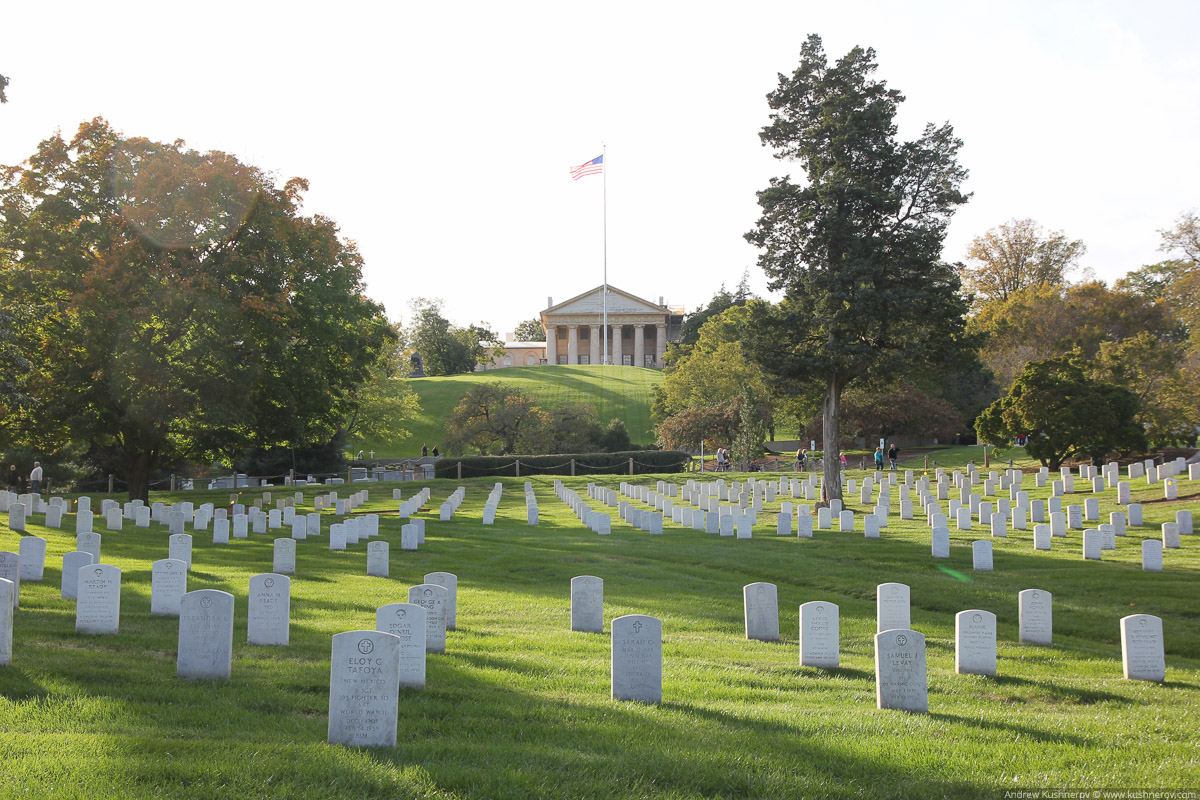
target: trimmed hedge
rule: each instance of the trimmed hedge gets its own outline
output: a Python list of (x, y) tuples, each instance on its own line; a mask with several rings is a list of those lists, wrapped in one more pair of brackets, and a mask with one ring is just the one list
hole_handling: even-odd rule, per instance
[(545, 475), (570, 475), (572, 458), (575, 462), (575, 474), (629, 474), (629, 459), (634, 461), (634, 474), (683, 472), (691, 462), (691, 456), (684, 451), (664, 450), (641, 450), (607, 453), (595, 453), (522, 456), (479, 456), (445, 457), (436, 464), (435, 475), (439, 478), (457, 478), (457, 464), (462, 463), (462, 478), (486, 476), (516, 477), (516, 461), (520, 461), (520, 476)]

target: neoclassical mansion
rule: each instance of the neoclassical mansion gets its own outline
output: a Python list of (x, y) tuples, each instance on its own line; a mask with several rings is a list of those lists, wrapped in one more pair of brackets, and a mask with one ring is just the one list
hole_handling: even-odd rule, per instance
[[(558, 304), (548, 297), (548, 307), (539, 313), (546, 341), (535, 342), (506, 341), (504, 354), (485, 369), (542, 364), (603, 364), (604, 330), (603, 285)], [(607, 302), (608, 350), (611, 364), (660, 368), (667, 341), (678, 340), (683, 320), (683, 309), (664, 305), (661, 297), (657, 304), (609, 285)]]

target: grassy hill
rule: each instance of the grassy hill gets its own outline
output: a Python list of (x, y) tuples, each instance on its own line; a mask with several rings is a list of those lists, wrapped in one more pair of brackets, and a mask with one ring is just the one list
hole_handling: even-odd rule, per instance
[(393, 458), (419, 455), (421, 444), (426, 443), (430, 448), (443, 441), (446, 422), (458, 401), (473, 385), (483, 382), (503, 382), (515, 385), (547, 405), (593, 404), (603, 424), (615, 417), (623, 419), (634, 443), (648, 443), (654, 438), (650, 416), (651, 388), (662, 380), (662, 372), (654, 369), (595, 365), (591, 366), (552, 366), (514, 367), (479, 373), (410, 380), (421, 401), (421, 415), (411, 424), (412, 436), (402, 443), (380, 442), (364, 440), (349, 443), (352, 450), (376, 451), (376, 458)]
[[(670, 524), (656, 537), (617, 521), (610, 536), (595, 536), (553, 495), (553, 477), (532, 477), (542, 516), (539, 528), (525, 525), (523, 479), (506, 479), (494, 526), (480, 525), (481, 510), (496, 478), (430, 482), (425, 545), (402, 553), (391, 485), (373, 483), (364, 512), (381, 514), (381, 538), (391, 542), (390, 578), (367, 577), (365, 544), (329, 551), (330, 512), (323, 513), (323, 536), (297, 543), (289, 647), (246, 644), (248, 580), (271, 569), (274, 531), (214, 546), (210, 533), (196, 532), (187, 589), (222, 588), (235, 596), (232, 678), (226, 682), (176, 679), (177, 618), (150, 616), (151, 561), (167, 557), (166, 525), (101, 532), (103, 561), (122, 569), (121, 623), (116, 636), (84, 636), (74, 632), (74, 603), (59, 597), (62, 555), (75, 548), (74, 515), (52, 530), (34, 521), (29, 531), (49, 541), (44, 581), (22, 582), (11, 666), (0, 667), (0, 797), (225, 800), (272, 797), (517, 799), (531, 798), (999, 798), (1009, 789), (1200, 786), (1200, 624), (1195, 601), (1200, 549), (1194, 535), (1166, 554), (1164, 572), (1142, 572), (1139, 547), (1182, 507), (1200, 517), (1200, 481), (1180, 480), (1180, 502), (1165, 502), (1161, 485), (1133, 484), (1134, 499), (1145, 504), (1145, 527), (1134, 528), (1097, 562), (1081, 560), (1079, 530), (1035, 553), (1030, 530), (994, 539), (994, 572), (973, 572), (970, 545), (982, 532), (952, 530), (949, 560), (931, 559), (927, 521), (891, 519), (881, 539), (823, 530), (810, 539), (774, 535), (780, 500), (767, 503), (750, 540), (709, 535)], [(446, 652), (427, 657), (427, 689), (400, 691), (398, 747), (359, 751), (325, 744), (332, 635), (374, 626), (377, 606), (406, 599), (407, 589), (435, 569), (458, 575), (457, 630), (448, 634)], [(913, 627), (928, 636), (929, 715), (876, 710), (874, 676), (875, 586), (887, 580), (911, 585)], [(646, 706), (609, 699), (611, 619), (634, 612), (663, 620), (663, 705)], [(1122, 680), (1118, 620), (1135, 612), (1163, 617), (1167, 671), (1164, 685)], [(994, 677), (954, 674), (954, 614), (975, 607), (998, 614), (999, 675)], [(840, 606), (841, 667), (827, 670), (798, 666), (798, 605), (814, 599)], [(743, 586), (758, 580), (778, 585), (781, 642), (747, 641), (743, 629)], [(1017, 641), (1017, 593), (1029, 587), (1054, 592), (1054, 646), (1026, 645)], [(604, 578), (604, 634), (569, 631), (569, 579), (590, 574)], [(228, 503), (229, 492), (155, 493), (151, 500)], [(453, 520), (438, 522), (438, 505), (460, 484), (466, 498)], [(615, 487), (623, 476), (558, 478), (585, 497), (588, 481)], [(0, 514), (0, 551), (18, 551), (18, 538)], [(1101, 514), (1116, 510), (1114, 491), (1101, 495)], [(638, 476), (637, 485), (654, 486), (655, 476)], [(867, 508), (847, 497), (858, 518)]]

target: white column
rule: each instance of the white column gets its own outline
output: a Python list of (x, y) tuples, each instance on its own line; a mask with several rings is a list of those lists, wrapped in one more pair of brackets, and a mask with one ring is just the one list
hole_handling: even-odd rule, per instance
[(622, 365), (622, 360), (623, 356), (622, 349), (622, 326), (615, 323), (612, 327), (612, 363), (615, 365)]
[(589, 325), (590, 363), (594, 365), (602, 363), (600, 355), (601, 351), (601, 331), (599, 325)]
[(567, 359), (567, 363), (573, 365), (578, 363), (578, 333), (577, 326), (573, 325), (568, 327)]
[(644, 366), (644, 325), (636, 324), (634, 332), (634, 354), (633, 365), (639, 367)]
[(666, 335), (666, 324), (656, 324), (655, 365), (660, 368), (663, 367), (663, 357), (665, 353)]
[(551, 325), (547, 331), (547, 363), (554, 365), (558, 364), (557, 357), (558, 353), (557, 336), (557, 325)]

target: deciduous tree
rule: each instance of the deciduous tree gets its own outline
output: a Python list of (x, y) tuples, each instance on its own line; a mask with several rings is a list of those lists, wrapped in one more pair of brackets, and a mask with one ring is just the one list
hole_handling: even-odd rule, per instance
[(190, 151), (181, 140), (168, 144), (121, 136), (100, 118), (84, 124), (70, 142), (57, 135), (45, 140), (26, 164), (5, 168), (0, 179), (0, 304), (25, 320), (16, 333), (23, 356), (29, 359), (28, 404), (6, 410), (5, 430), (43, 450), (52, 450), (72, 441), (86, 443), (104, 464), (127, 481), (131, 497), (146, 499), (150, 476), (159, 465), (185, 458), (231, 457), (245, 448), (328, 441), (355, 403), (353, 395), (391, 335), (380, 306), (363, 296), (361, 258), (328, 218), (299, 215), (304, 180), (292, 179), (281, 187), (258, 170), (222, 153)]
[(526, 342), (538, 342), (546, 340), (546, 335), (539, 317), (534, 317), (519, 324), (516, 328), (514, 334), (515, 341)]
[[(898, 141), (894, 119), (903, 95), (873, 77), (876, 67), (873, 50), (857, 47), (830, 66), (818, 36), (810, 36), (802, 49), (800, 66), (767, 97), (773, 114), (759, 137), (781, 159), (798, 161), (807, 175), (803, 184), (779, 177), (757, 195), (764, 213), (747, 239), (763, 249), (758, 262), (768, 275), (771, 289), (785, 292), (780, 305), (763, 309), (751, 329), (751, 353), (775, 379), (797, 385), (815, 381), (824, 385), (823, 436), (827, 452), (837, 451), (841, 393), (854, 381), (875, 375), (898, 375), (915, 366), (925, 367), (954, 355), (961, 343), (966, 306), (955, 269), (941, 261), (942, 242), (951, 213), (968, 198), (958, 189), (967, 172), (957, 164), (958, 141), (950, 125), (928, 126), (916, 141)], [(825, 483), (831, 497), (841, 497), (836, 459), (826, 459)]]
[(1013, 219), (975, 238), (967, 248), (968, 263), (962, 267), (964, 285), (982, 301), (1007, 300), (1015, 291), (1030, 287), (1063, 284), (1066, 274), (1087, 251), (1082, 240), (1072, 240), (1060, 231), (1047, 231), (1032, 219)]
[(1143, 450), (1147, 444), (1143, 429), (1135, 419), (1139, 409), (1136, 397), (1126, 388), (1088, 379), (1080, 365), (1065, 357), (1028, 363), (1006, 394), (982, 413), (976, 421), (976, 431), (981, 441), (1004, 449), (1019, 437), (1027, 436), (1026, 452), (1051, 469), (1057, 469), (1069, 458), (1085, 456), (1098, 465), (1112, 451)]

